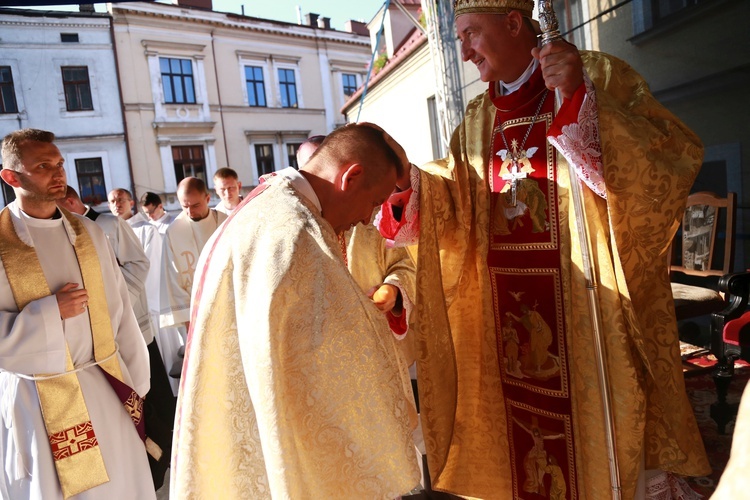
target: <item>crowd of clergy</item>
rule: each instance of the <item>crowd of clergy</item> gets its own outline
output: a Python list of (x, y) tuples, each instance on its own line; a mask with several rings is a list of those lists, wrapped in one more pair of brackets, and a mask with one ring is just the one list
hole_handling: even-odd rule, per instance
[[(164, 486), (167, 468), (172, 498), (396, 498), (422, 486), (467, 498), (697, 499), (683, 477), (707, 475), (710, 466), (685, 389), (667, 268), (668, 250), (703, 157), (701, 140), (654, 98), (642, 78), (623, 61), (603, 53), (582, 51), (562, 40), (540, 41), (533, 0), (454, 0), (461, 57), (475, 64), (488, 89), (469, 103), (445, 158), (417, 167), (388, 133), (372, 123), (351, 124), (307, 141), (298, 152), (298, 165), (267, 175), (244, 198), (236, 171), (222, 167), (212, 180), (220, 202), (214, 209), (205, 180), (189, 176), (178, 184), (179, 215), (167, 213), (160, 195), (115, 188), (108, 193), (109, 214), (94, 212), (67, 183), (64, 162), (52, 132), (23, 128), (3, 138), (1, 176), (17, 196), (0, 214), (0, 499), (150, 499)], [(716, 498), (740, 498), (747, 489), (747, 455), (734, 454)], [(737, 438), (749, 440), (750, 402), (743, 401)], [(593, 300), (584, 278), (585, 266), (595, 266), (600, 294)], [(417, 361), (418, 407), (409, 369)], [(595, 337), (605, 345), (603, 356), (595, 352)], [(415, 430), (425, 449), (415, 449)]]

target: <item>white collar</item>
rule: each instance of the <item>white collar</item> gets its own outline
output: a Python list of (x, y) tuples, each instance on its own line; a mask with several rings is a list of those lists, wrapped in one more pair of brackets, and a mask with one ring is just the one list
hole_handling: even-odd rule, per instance
[(315, 205), (318, 210), (322, 213), (322, 208), (318, 197), (308, 180), (298, 171), (293, 167), (288, 167), (276, 173), (278, 175), (288, 180), (292, 184), (293, 188)]
[[(12, 201), (7, 207), (13, 217), (11, 219), (19, 239), (29, 246), (34, 247), (34, 244), (26, 222), (30, 219), (37, 221), (41, 221), (44, 219), (36, 219), (30, 216), (21, 210), (16, 201)], [(75, 244), (76, 237), (74, 229), (70, 225), (66, 217), (61, 212), (61, 222), (66, 231), (71, 244)], [(51, 225), (58, 225), (58, 220), (54, 220)]]
[(535, 58), (532, 58), (532, 61), (522, 75), (516, 81), (506, 84), (505, 82), (501, 81), (496, 82), (496, 90), (498, 95), (508, 95), (518, 90), (522, 85), (528, 81), (539, 65), (539, 61)]

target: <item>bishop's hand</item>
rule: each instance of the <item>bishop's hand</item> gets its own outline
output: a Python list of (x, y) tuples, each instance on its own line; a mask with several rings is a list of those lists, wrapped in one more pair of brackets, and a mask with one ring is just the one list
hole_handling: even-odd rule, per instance
[(559, 40), (545, 44), (540, 48), (532, 48), (532, 56), (539, 60), (545, 82), (548, 89), (552, 90), (559, 89), (564, 98), (570, 99), (583, 82), (583, 64), (577, 47), (563, 40)]

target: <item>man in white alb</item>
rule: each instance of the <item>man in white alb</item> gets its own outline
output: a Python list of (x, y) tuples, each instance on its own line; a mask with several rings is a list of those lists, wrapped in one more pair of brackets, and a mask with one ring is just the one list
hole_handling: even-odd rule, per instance
[(0, 480), (0, 498), (86, 499), (121, 498), (126, 491), (131, 498), (155, 498), (142, 435), (142, 398), (149, 391), (149, 367), (146, 346), (131, 308), (127, 286), (104, 234), (95, 223), (57, 207), (56, 200), (65, 195), (67, 185), (62, 156), (53, 142), (53, 133), (28, 128), (6, 135), (2, 148), (3, 167), (0, 177), (15, 190), (16, 200), (0, 212), (0, 443), (3, 460), (3, 474)]

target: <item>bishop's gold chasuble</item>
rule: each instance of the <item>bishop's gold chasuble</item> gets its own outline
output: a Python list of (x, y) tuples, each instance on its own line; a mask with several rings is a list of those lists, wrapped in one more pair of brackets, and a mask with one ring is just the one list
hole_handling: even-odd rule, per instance
[[(465, 120), (453, 135), (449, 159), (422, 166), (419, 183), (420, 227), (416, 298), (421, 415), (433, 488), (470, 497), (500, 499), (583, 498), (596, 500), (611, 497), (603, 414), (579, 244), (568, 196), (570, 181), (566, 159), (546, 140), (552, 129), (579, 119), (577, 106), (564, 106), (556, 118), (554, 98), (537, 70), (524, 87), (507, 96), (495, 96), (491, 90), (468, 104)], [(668, 273), (668, 248), (702, 157), (698, 138), (653, 99), (639, 76), (622, 62), (600, 53), (581, 54), (593, 85), (587, 99), (596, 99), (606, 199), (584, 187), (588, 230), (600, 279), (600, 304), (611, 382), (623, 498), (633, 498), (641, 465), (694, 476), (707, 471), (705, 453), (684, 389)]]

